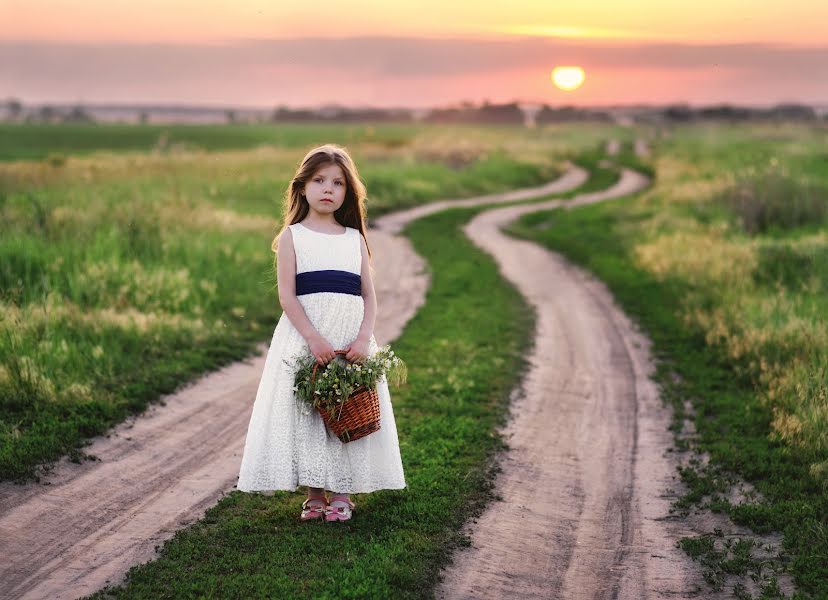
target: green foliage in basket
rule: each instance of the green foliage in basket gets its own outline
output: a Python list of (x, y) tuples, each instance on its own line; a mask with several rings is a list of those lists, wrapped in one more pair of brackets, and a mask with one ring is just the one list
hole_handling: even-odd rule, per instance
[(373, 356), (367, 357), (361, 362), (350, 363), (339, 355), (325, 366), (320, 366), (314, 379), (313, 370), (317, 359), (312, 355), (304, 355), (296, 358), (293, 365), (296, 371), (293, 389), (297, 400), (307, 415), (312, 409), (321, 408), (331, 409), (346, 402), (351, 394), (360, 388), (375, 389), (379, 380), (384, 376), (390, 385), (399, 385), (405, 382), (407, 377), (407, 369), (405, 363), (387, 345), (380, 348)]

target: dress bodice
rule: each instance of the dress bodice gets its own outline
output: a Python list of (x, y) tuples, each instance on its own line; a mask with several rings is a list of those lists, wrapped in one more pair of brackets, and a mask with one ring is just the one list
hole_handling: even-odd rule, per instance
[(289, 226), (292, 232), (294, 249), (296, 258), (296, 274), (313, 271), (334, 270), (360, 274), (362, 261), (360, 233), (357, 229), (347, 226), (344, 234), (327, 234), (314, 231), (298, 222)]

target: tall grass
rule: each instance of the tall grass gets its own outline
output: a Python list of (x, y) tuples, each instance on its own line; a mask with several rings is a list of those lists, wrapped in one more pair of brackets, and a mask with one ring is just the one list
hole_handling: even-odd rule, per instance
[[(701, 181), (722, 180), (728, 182), (709, 194), (674, 203), (668, 181), (651, 192), (648, 201), (659, 206), (656, 216), (641, 228), (642, 234), (633, 249), (637, 264), (663, 280), (677, 277), (693, 286), (693, 291), (684, 301), (680, 314), (688, 327), (700, 328), (710, 345), (724, 350), (735, 372), (757, 390), (758, 400), (768, 406), (773, 415), (769, 437), (786, 443), (810, 461), (812, 474), (828, 488), (828, 346), (828, 301), (823, 291), (828, 287), (828, 222), (828, 162), (812, 160), (823, 152), (825, 132), (817, 130), (783, 144), (753, 139), (751, 154), (746, 157), (729, 151), (728, 140), (738, 144), (759, 135), (760, 131), (720, 131), (721, 141), (710, 143), (708, 156), (695, 158), (693, 167)], [(665, 152), (680, 160), (687, 147), (684, 139), (677, 139)]]
[(740, 174), (732, 186), (726, 189), (719, 200), (737, 215), (744, 230), (750, 234), (762, 234), (774, 230), (784, 230), (793, 229), (807, 225), (824, 225), (828, 214), (828, 186), (820, 185), (804, 180), (798, 179), (783, 171), (772, 169), (758, 173), (750, 172)]
[[(278, 223), (283, 190), (310, 141), (332, 141), (348, 145), (369, 188), (369, 216), (431, 200), (490, 192), (548, 181), (560, 172), (562, 150), (594, 143), (600, 128), (553, 128), (532, 131), (513, 128), (362, 128), (359, 139), (348, 126), (339, 128), (221, 130), (182, 128), (191, 139), (205, 139), (205, 146), (229, 144), (223, 135), (248, 134), (259, 145), (263, 131), (285, 141), (285, 145), (207, 152), (202, 149), (171, 148), (142, 154), (126, 149), (80, 155), (70, 154), (61, 162), (20, 160), (0, 163), (0, 479), (30, 479), (63, 454), (80, 461), (83, 442), (195, 376), (251, 352), (257, 341), (268, 338), (279, 314), (270, 242)], [(84, 150), (96, 144), (110, 147), (122, 137), (144, 139), (145, 130), (89, 126), (72, 129)], [(74, 137), (49, 139), (47, 128), (13, 129), (25, 140), (28, 134), (45, 153), (68, 145)]]

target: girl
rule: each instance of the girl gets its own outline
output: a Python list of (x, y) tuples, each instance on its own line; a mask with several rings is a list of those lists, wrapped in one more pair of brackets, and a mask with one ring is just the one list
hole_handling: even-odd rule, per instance
[[(378, 431), (346, 444), (328, 432), (320, 414), (300, 407), (294, 397), (292, 361), (300, 354), (312, 353), (321, 366), (335, 358), (335, 350), (344, 349), (348, 361), (359, 361), (379, 350), (373, 334), (377, 304), (370, 269), (370, 253), (365, 237), (365, 187), (349, 154), (340, 146), (327, 144), (308, 151), (287, 188), (283, 226), (271, 245), (276, 254), (278, 295), (283, 311), (274, 332), (250, 419), (237, 489), (245, 492), (283, 490), (295, 491), (300, 484), (309, 488), (300, 519), (349, 520), (355, 505), (348, 494), (406, 487), (389, 391), (385, 377), (378, 382), (381, 426)], [(333, 492), (329, 501), (324, 490)]]

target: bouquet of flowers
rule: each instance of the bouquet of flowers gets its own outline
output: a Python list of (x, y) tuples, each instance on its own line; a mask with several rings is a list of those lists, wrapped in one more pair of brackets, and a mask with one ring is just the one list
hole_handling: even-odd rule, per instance
[(393, 385), (403, 384), (407, 378), (406, 364), (387, 345), (382, 347), (373, 355), (357, 363), (351, 363), (343, 358), (345, 351), (337, 351), (336, 358), (323, 367), (319, 366), (313, 354), (297, 357), (294, 362), (295, 371), (294, 388), (295, 396), (305, 415), (315, 408), (319, 412), (326, 424), (343, 442), (352, 441), (379, 429), (379, 406), (376, 388), (381, 378), (385, 377), (387, 382)]

